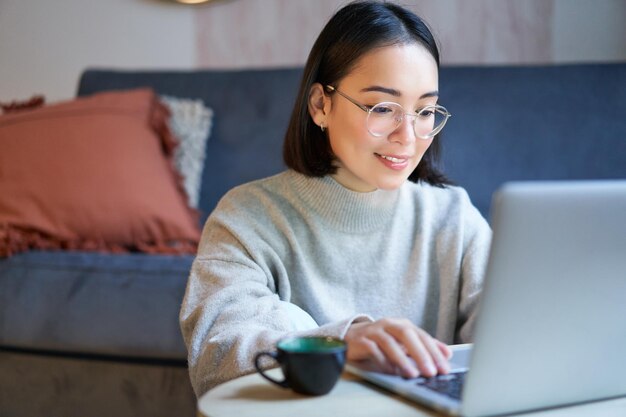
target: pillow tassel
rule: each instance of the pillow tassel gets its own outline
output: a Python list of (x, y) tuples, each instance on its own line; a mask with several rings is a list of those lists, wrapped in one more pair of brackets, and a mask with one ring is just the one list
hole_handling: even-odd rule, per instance
[(63, 251), (82, 251), (120, 254), (132, 252), (140, 252), (153, 254), (194, 255), (197, 249), (197, 243), (193, 241), (177, 241), (170, 244), (161, 240), (138, 242), (132, 246), (126, 247), (120, 245), (109, 243), (101, 239), (86, 239), (64, 240), (51, 236), (39, 231), (0, 223), (0, 258), (7, 258), (16, 254), (30, 250)]

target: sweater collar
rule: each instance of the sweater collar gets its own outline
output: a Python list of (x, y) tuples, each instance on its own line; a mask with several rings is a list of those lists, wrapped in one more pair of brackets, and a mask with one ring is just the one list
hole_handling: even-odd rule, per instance
[(389, 222), (392, 216), (400, 193), (399, 189), (395, 190), (378, 190), (363, 193), (350, 190), (341, 185), (329, 175), (322, 177), (309, 177), (291, 170), (289, 174), (292, 178), (295, 190), (308, 207), (325, 222), (338, 230), (355, 233), (373, 231), (383, 226)]

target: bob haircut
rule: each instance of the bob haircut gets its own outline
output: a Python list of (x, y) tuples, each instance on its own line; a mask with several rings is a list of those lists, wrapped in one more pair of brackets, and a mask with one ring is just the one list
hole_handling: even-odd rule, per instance
[[(288, 167), (307, 176), (320, 177), (335, 173), (337, 168), (333, 163), (335, 159), (327, 135), (313, 122), (308, 110), (308, 99), (311, 86), (317, 82), (323, 86), (336, 85), (343, 77), (347, 76), (361, 57), (375, 48), (396, 45), (419, 44), (425, 47), (434, 58), (439, 69), (439, 52), (433, 35), (423, 20), (405, 8), (391, 3), (375, 1), (355, 1), (340, 9), (328, 22), (314, 44), (307, 60), (296, 100), (285, 137), (283, 149), (283, 158)], [(437, 165), (441, 151), (438, 134), (420, 162), (408, 179), (414, 182), (425, 181), (430, 184), (441, 187), (452, 183), (438, 170)]]

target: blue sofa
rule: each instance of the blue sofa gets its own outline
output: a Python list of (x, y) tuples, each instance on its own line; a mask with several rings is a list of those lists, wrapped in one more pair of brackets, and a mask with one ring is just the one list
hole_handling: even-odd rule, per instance
[[(33, 251), (0, 260), (0, 414), (10, 416), (191, 416), (195, 414), (195, 400), (187, 377), (185, 348), (178, 325), (178, 314), (192, 257), (139, 254), (109, 254)], [(511, 67), (442, 67), (440, 77), (441, 101), (453, 115), (442, 135), (444, 170), (450, 178), (467, 189), (475, 205), (488, 217), (491, 194), (501, 183), (511, 180), (626, 178), (626, 63), (612, 64)], [(160, 94), (203, 99), (215, 113), (203, 177), (200, 205), (203, 222), (222, 195), (234, 185), (283, 171), (281, 151), (283, 137), (301, 75), (301, 68), (234, 71), (120, 71), (91, 68), (82, 75), (78, 89), (79, 97), (105, 90), (151, 86)]]

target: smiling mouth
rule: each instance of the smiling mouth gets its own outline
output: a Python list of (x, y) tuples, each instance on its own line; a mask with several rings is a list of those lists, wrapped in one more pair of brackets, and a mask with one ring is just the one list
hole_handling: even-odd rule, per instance
[(380, 157), (393, 163), (402, 163), (406, 161), (407, 161), (408, 158), (398, 158), (390, 156), (378, 154), (376, 152), (376, 155)]

